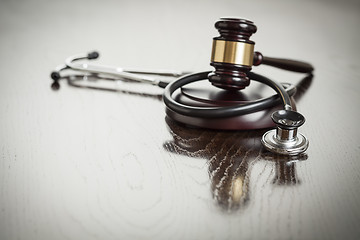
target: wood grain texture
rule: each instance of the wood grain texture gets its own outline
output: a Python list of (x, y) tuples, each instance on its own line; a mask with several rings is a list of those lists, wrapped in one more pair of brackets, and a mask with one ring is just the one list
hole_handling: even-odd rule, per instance
[[(360, 207), (360, 131), (356, 124), (359, 117), (360, 61), (358, 52), (360, 12), (359, 2), (287, 1), (172, 1), (54, 1), (0, 1), (0, 239), (301, 239), (360, 239)], [(264, 131), (215, 131), (191, 128), (176, 123), (165, 117), (165, 108), (161, 98), (162, 89), (139, 85), (115, 84), (116, 91), (75, 88), (62, 81), (60, 90), (56, 92), (50, 89), (49, 73), (69, 55), (96, 49), (102, 54), (99, 63), (124, 67), (199, 71), (210, 70), (211, 38), (217, 34), (212, 24), (221, 16), (239, 16), (254, 21), (259, 28), (253, 38), (256, 43), (255, 49), (267, 56), (310, 61), (315, 66), (314, 78), (303, 80), (295, 97), (298, 110), (308, 119), (300, 131), (310, 139), (310, 146), (306, 154), (296, 159), (287, 159), (267, 153), (260, 144), (260, 137)], [(282, 82), (300, 83), (304, 76), (259, 65), (253, 70)]]

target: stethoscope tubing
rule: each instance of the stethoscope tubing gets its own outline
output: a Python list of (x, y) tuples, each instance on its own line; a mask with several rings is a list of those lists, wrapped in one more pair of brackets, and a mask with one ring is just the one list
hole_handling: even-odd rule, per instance
[(210, 71), (206, 71), (187, 75), (179, 78), (176, 80), (169, 83), (165, 88), (163, 96), (163, 101), (167, 107), (175, 112), (188, 116), (207, 118), (221, 118), (232, 117), (251, 113), (263, 110), (274, 106), (283, 103), (285, 109), (291, 110), (291, 101), (290, 97), (296, 92), (296, 88), (292, 85), (285, 90), (284, 86), (268, 78), (253, 72), (248, 73), (248, 77), (253, 80), (267, 85), (275, 90), (278, 93), (270, 97), (248, 102), (250, 103), (221, 107), (201, 107), (185, 105), (176, 101), (172, 96), (175, 91), (190, 83), (205, 79), (206, 79)]

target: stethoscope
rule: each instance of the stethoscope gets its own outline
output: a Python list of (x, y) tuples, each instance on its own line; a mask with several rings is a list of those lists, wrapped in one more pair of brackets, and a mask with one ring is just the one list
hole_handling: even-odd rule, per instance
[[(63, 77), (62, 72), (68, 69), (94, 75), (100, 78), (105, 77), (149, 84), (164, 88), (163, 99), (167, 109), (167, 114), (171, 119), (174, 113), (186, 117), (199, 117), (207, 119), (229, 118), (261, 111), (282, 103), (283, 109), (274, 112), (271, 116), (273, 122), (277, 125), (276, 129), (267, 131), (262, 137), (261, 142), (266, 149), (277, 154), (290, 155), (296, 155), (306, 151), (309, 144), (308, 139), (296, 130), (305, 123), (305, 117), (293, 109), (290, 97), (295, 93), (295, 89), (292, 85), (280, 84), (266, 77), (250, 71), (252, 65), (265, 64), (301, 73), (310, 73), (314, 70), (310, 64), (298, 61), (268, 58), (257, 52), (253, 51), (254, 43), (248, 39), (256, 30), (256, 26), (248, 20), (229, 18), (221, 18), (215, 25), (221, 36), (214, 38), (211, 64), (217, 70), (194, 73), (161, 70), (157, 71), (150, 71), (104, 66), (87, 63), (79, 63), (78, 60), (90, 60), (99, 58), (98, 52), (91, 52), (87, 54), (80, 54), (67, 58), (64, 64), (59, 66), (51, 73), (51, 77), (54, 81), (53, 85), (54, 89), (59, 87), (58, 81)], [(173, 93), (187, 85), (208, 78), (214, 86), (231, 91), (245, 88), (251, 80), (267, 85), (276, 91), (276, 95), (241, 104), (237, 104), (226, 106), (217, 106), (205, 107), (184, 104), (173, 97)], [(170, 76), (178, 79), (169, 82), (149, 75)]]

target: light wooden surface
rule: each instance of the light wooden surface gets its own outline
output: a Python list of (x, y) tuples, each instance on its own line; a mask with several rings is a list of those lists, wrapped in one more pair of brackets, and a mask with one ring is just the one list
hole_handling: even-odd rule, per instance
[[(359, 119), (360, 63), (359, 53), (360, 31), (360, 9), (358, 1), (120, 1), (0, 1), (0, 239), (271, 239), (360, 239), (360, 164)], [(298, 94), (297, 107), (308, 120), (301, 130), (311, 141), (307, 156), (296, 162), (287, 162), (268, 153), (261, 147), (260, 140), (263, 131), (227, 132), (186, 128), (166, 118), (160, 89), (135, 88), (140, 94), (77, 89), (63, 82), (60, 91), (55, 92), (50, 89), (49, 73), (69, 55), (96, 49), (102, 53), (99, 63), (127, 67), (200, 71), (211, 69), (209, 63), (212, 37), (218, 35), (212, 24), (221, 16), (238, 16), (253, 20), (259, 29), (252, 39), (256, 42), (256, 49), (269, 56), (294, 58), (311, 62), (315, 68), (314, 79)], [(298, 83), (304, 76), (261, 66), (253, 70), (280, 81)]]

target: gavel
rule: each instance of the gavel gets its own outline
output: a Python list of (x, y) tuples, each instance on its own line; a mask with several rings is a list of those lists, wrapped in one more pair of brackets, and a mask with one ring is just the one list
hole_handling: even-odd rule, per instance
[(267, 57), (263, 56), (260, 52), (254, 52), (255, 41), (250, 40), (251, 35), (257, 32), (257, 28), (252, 21), (234, 18), (220, 18), (220, 20), (215, 23), (215, 27), (221, 35), (213, 38), (211, 61), (210, 65), (216, 69), (208, 75), (208, 79), (214, 86), (228, 90), (242, 90), (250, 84), (250, 80), (247, 75), (251, 70), (253, 66), (257, 66), (263, 64), (295, 72), (304, 73), (311, 73), (314, 69), (312, 65), (308, 63), (293, 60)]

